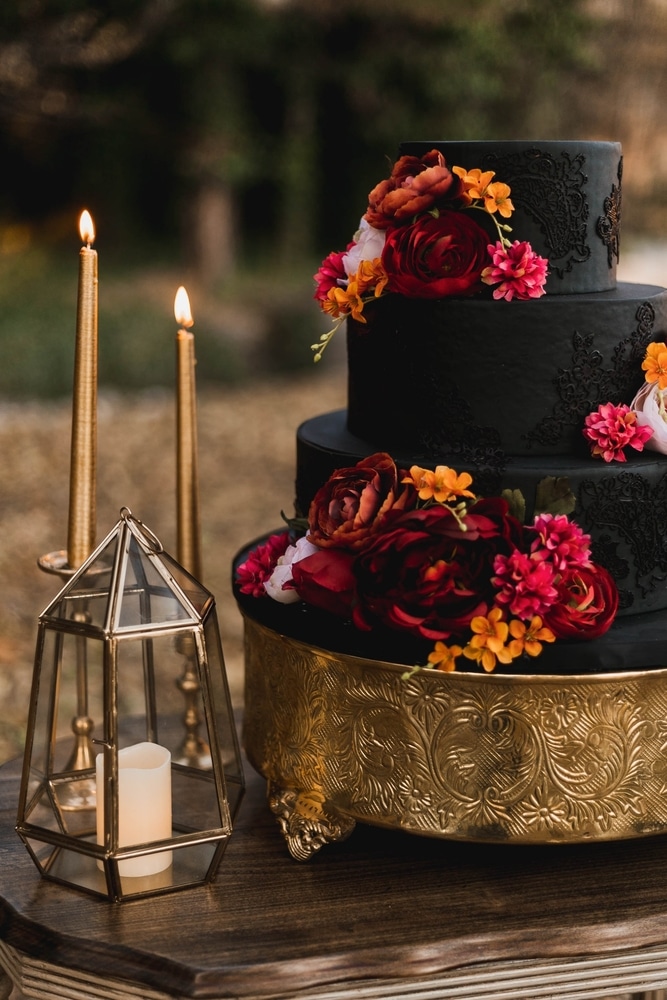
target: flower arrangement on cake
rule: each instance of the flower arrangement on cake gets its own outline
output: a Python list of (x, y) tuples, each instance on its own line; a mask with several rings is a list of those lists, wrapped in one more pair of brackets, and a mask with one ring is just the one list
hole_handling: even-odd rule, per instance
[[(359, 228), (345, 251), (329, 253), (316, 274), (316, 297), (322, 310), (335, 320), (335, 325), (312, 346), (316, 362), (347, 315), (365, 324), (364, 310), (365, 304), (388, 293), (397, 293), (412, 298), (438, 298), (473, 295), (492, 287), (493, 299), (536, 299), (544, 294), (549, 261), (535, 253), (529, 243), (507, 237), (512, 231), (507, 222), (514, 212), (510, 186), (495, 178), (495, 172), (447, 165), (442, 153), (434, 149), (422, 157), (403, 155), (394, 164), (389, 177), (373, 187)], [(488, 233), (474, 218), (477, 210), (495, 225), (497, 240), (490, 244)]]
[(375, 453), (350, 468), (338, 469), (314, 496), (306, 525), (297, 521), (257, 546), (237, 569), (237, 584), (241, 593), (286, 604), (301, 602), (352, 622), (362, 632), (382, 627), (434, 643), (426, 663), (417, 665), (451, 672), (458, 665), (478, 666), (491, 673), (497, 665), (538, 657), (544, 644), (567, 638), (592, 639), (608, 631), (618, 609), (618, 595), (612, 575), (591, 559), (590, 538), (564, 514), (540, 513), (529, 527), (511, 512), (510, 501), (520, 505), (520, 496), (480, 498), (471, 490), (472, 477), (446, 466), (399, 470), (389, 453)]
[(585, 418), (584, 435), (591, 445), (591, 455), (601, 457), (608, 463), (613, 461), (626, 462), (625, 449), (629, 447), (640, 452), (645, 448), (662, 453), (667, 453), (667, 410), (665, 400), (667, 388), (667, 343), (655, 342), (648, 345), (642, 367), (645, 373), (645, 381), (630, 404), (616, 404), (609, 402), (603, 404)]

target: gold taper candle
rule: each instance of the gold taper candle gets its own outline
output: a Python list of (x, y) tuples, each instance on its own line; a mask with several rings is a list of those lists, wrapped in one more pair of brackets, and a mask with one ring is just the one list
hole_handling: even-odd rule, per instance
[(180, 564), (197, 579), (201, 579), (201, 539), (198, 466), (197, 421), (194, 336), (189, 329), (194, 323), (186, 290), (181, 286), (177, 292), (174, 305), (174, 313), (179, 327), (176, 340), (177, 352), (177, 553)]
[(95, 548), (96, 526), (96, 460), (97, 438), (97, 370), (98, 348), (98, 256), (92, 245), (96, 236), (90, 214), (85, 210), (80, 217), (80, 233), (83, 244), (80, 253), (72, 416), (70, 484), (67, 557), (70, 568), (78, 568)]

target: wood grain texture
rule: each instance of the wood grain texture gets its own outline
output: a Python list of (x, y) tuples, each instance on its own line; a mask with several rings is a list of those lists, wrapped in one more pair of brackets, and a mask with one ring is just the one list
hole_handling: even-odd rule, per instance
[[(248, 768), (248, 788), (216, 884), (167, 896), (114, 905), (42, 880), (14, 830), (20, 766), (15, 761), (0, 768), (0, 938), (22, 954), (112, 980), (124, 979), (171, 996), (199, 998), (302, 996), (407, 996), (440, 983), (439, 996), (493, 996), (491, 989), (466, 994), (464, 983), (523, 976), (524, 985), (503, 997), (576, 996), (583, 998), (662, 988), (667, 985), (667, 920), (665, 839), (660, 838), (570, 847), (508, 848), (432, 840), (359, 825), (347, 842), (326, 847), (314, 860), (301, 865), (290, 857), (265, 802), (263, 782)], [(590, 984), (572, 992), (577, 975)], [(448, 981), (464, 993), (443, 992)]]

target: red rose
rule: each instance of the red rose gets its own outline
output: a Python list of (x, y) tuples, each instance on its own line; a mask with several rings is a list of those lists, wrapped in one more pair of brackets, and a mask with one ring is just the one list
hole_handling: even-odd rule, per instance
[(292, 578), (299, 597), (307, 603), (341, 617), (351, 616), (355, 592), (355, 577), (352, 569), (354, 560), (352, 553), (346, 551), (329, 549), (318, 551), (300, 560), (292, 566)]
[(548, 626), (558, 638), (574, 638), (593, 639), (605, 633), (611, 625), (617, 612), (619, 600), (615, 582), (607, 570), (598, 565), (592, 564), (586, 566), (579, 566), (564, 574), (557, 586), (559, 594), (557, 600), (545, 613), (543, 617), (544, 625)]
[(507, 507), (503, 500), (480, 502), (465, 519), (465, 531), (449, 508), (441, 505), (388, 515), (382, 530), (358, 556), (355, 565), (357, 580), (357, 600), (353, 612), (353, 620), (357, 627), (368, 630), (378, 623), (432, 640), (443, 639), (465, 630), (473, 617), (487, 612), (494, 598), (490, 582), (493, 560), (498, 551), (508, 551), (508, 537), (521, 527), (506, 513)]
[(376, 229), (384, 229), (396, 222), (400, 223), (428, 210), (447, 194), (450, 198), (459, 194), (460, 180), (450, 171), (442, 154), (434, 149), (423, 157), (403, 156), (395, 163), (389, 178), (379, 183), (369, 194), (369, 206), (363, 218)]
[(356, 466), (335, 471), (314, 497), (309, 510), (309, 540), (319, 547), (339, 547), (358, 549), (364, 545), (372, 534), (377, 531), (386, 513), (393, 508), (404, 509), (410, 500), (414, 500), (414, 492), (400, 484), (397, 466), (388, 454), (380, 452), (360, 461)]
[(427, 214), (410, 225), (389, 229), (382, 256), (382, 263), (389, 278), (387, 290), (415, 298), (441, 298), (450, 296), (471, 294), (482, 289), (481, 275), (488, 262), (488, 236), (469, 214), (445, 209), (437, 218)]

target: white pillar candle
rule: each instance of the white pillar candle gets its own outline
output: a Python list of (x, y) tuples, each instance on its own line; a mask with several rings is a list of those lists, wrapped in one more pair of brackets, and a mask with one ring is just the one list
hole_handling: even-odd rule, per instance
[[(118, 757), (118, 846), (126, 847), (172, 838), (171, 775), (171, 753), (165, 748), (152, 742), (144, 742), (119, 750)], [(172, 862), (172, 851), (167, 851), (119, 861), (120, 876), (138, 877), (156, 874), (168, 868)], [(104, 844), (104, 754), (99, 754), (96, 759), (97, 795), (97, 843)]]

